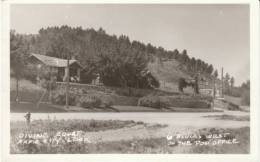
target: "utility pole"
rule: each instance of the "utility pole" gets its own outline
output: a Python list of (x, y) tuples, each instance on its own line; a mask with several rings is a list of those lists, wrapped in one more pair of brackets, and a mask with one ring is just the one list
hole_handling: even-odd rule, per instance
[(213, 96), (212, 109), (214, 109), (215, 105), (216, 91), (215, 83), (215, 79), (216, 79), (214, 75), (213, 77)]
[(69, 55), (67, 55), (67, 65), (66, 69), (67, 67), (66, 72), (66, 108), (69, 109), (69, 82), (70, 76), (69, 61)]
[(216, 94), (216, 88), (215, 83), (216, 85), (216, 79), (214, 75), (213, 80), (213, 97), (215, 100)]
[(224, 95), (224, 93), (223, 95), (224, 91), (223, 88), (224, 90), (223, 83), (223, 66), (221, 69), (221, 94), (223, 99)]

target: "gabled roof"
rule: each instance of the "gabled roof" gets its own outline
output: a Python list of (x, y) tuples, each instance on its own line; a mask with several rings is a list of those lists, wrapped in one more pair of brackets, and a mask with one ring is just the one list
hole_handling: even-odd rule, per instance
[[(31, 58), (37, 59), (37, 60), (43, 64), (48, 65), (46, 66), (57, 67), (67, 67), (67, 61), (68, 60), (59, 58), (47, 56), (39, 54), (34, 54), (33, 52), (30, 57)], [(76, 60), (69, 60), (69, 64), (72, 65), (72, 64), (76, 64), (81, 68), (83, 68), (81, 64)]]

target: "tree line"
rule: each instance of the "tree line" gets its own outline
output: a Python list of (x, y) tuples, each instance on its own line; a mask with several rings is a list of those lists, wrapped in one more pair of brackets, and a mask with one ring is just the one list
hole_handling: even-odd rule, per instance
[(214, 69), (213, 65), (189, 56), (187, 50), (185, 49), (181, 52), (177, 49), (171, 50), (167, 50), (162, 47), (155, 47), (149, 43), (145, 44), (136, 40), (130, 41), (129, 37), (124, 35), (117, 36), (107, 34), (104, 29), (100, 28), (99, 30), (89, 29), (83, 29), (80, 27), (73, 28), (68, 26), (63, 26), (59, 27), (49, 27), (40, 29), (38, 34), (27, 35), (15, 33), (15, 31), (10, 32), (11, 67), (13, 74), (20, 78), (21, 75), (30, 76), (32, 72), (26, 72), (26, 63), (30, 53), (36, 53), (54, 57), (64, 58), (62, 59), (73, 58), (79, 60), (81, 64), (85, 67), (84, 74), (82, 79), (88, 82), (98, 73), (102, 82), (106, 85), (111, 86), (118, 86), (142, 88), (151, 88), (158, 87), (159, 83), (151, 74), (147, 68), (147, 64), (155, 60), (154, 58), (158, 58), (161, 60), (166, 60), (175, 59), (180, 62), (180, 69), (192, 76), (195, 76), (198, 72), (203, 75), (209, 77), (218, 77), (218, 72)]

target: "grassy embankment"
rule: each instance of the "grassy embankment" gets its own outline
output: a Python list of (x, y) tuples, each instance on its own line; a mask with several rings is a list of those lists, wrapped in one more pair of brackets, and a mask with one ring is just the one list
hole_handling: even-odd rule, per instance
[[(34, 112), (55, 112), (78, 111), (109, 111), (140, 112), (144, 112), (151, 111), (149, 112), (172, 111), (182, 111), (179, 107), (185, 107), (186, 103), (182, 101), (178, 100), (172, 100), (172, 98), (178, 98), (179, 94), (175, 92), (169, 92), (157, 89), (158, 90), (154, 90), (136, 89), (132, 88), (129, 95), (129, 88), (122, 88), (99, 86), (83, 85), (75, 84), (71, 84), (71, 90), (75, 92), (86, 93), (92, 95), (98, 96), (102, 100), (108, 100), (112, 101), (113, 105), (110, 109), (104, 108), (92, 108), (90, 109), (76, 108), (72, 106), (70, 110), (67, 110), (63, 107), (65, 103), (63, 105), (59, 105), (47, 104), (48, 100), (48, 94), (44, 96), (42, 101), (46, 103), (41, 104), (37, 110), (36, 108), (36, 104), (40, 97), (43, 93), (44, 89), (26, 80), (21, 80), (19, 86), (19, 100), (22, 102), (18, 104), (14, 103), (16, 93), (15, 84), (15, 80), (11, 78), (11, 112), (28, 112), (26, 111)], [(137, 106), (140, 98), (147, 95), (158, 96), (160, 100), (159, 102), (163, 102), (167, 101), (171, 105), (175, 105), (176, 108), (165, 109), (164, 107), (155, 108), (148, 106), (145, 107), (141, 105)], [(192, 111), (190, 112), (210, 111), (207, 109), (200, 109), (202, 110), (196, 108), (196, 110), (190, 109), (183, 109), (183, 111)], [(63, 89), (62, 84), (60, 89)], [(170, 102), (167, 100), (171, 99)], [(185, 96), (181, 97), (180, 98), (186, 97)], [(192, 103), (192, 108), (194, 105)], [(190, 105), (191, 103), (187, 104)]]

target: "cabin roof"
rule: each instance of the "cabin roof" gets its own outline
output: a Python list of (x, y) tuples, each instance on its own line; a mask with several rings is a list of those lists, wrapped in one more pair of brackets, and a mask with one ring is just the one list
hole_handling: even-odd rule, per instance
[[(53, 67), (67, 67), (67, 61), (68, 60), (59, 58), (48, 56), (47, 56), (39, 54), (32, 53), (30, 57), (31, 59), (35, 59), (41, 63), (48, 66)], [(74, 60), (69, 60), (69, 64), (71, 65), (73, 64), (77, 64), (80, 68), (84, 68), (83, 67), (79, 62), (79, 61), (72, 59)]]

